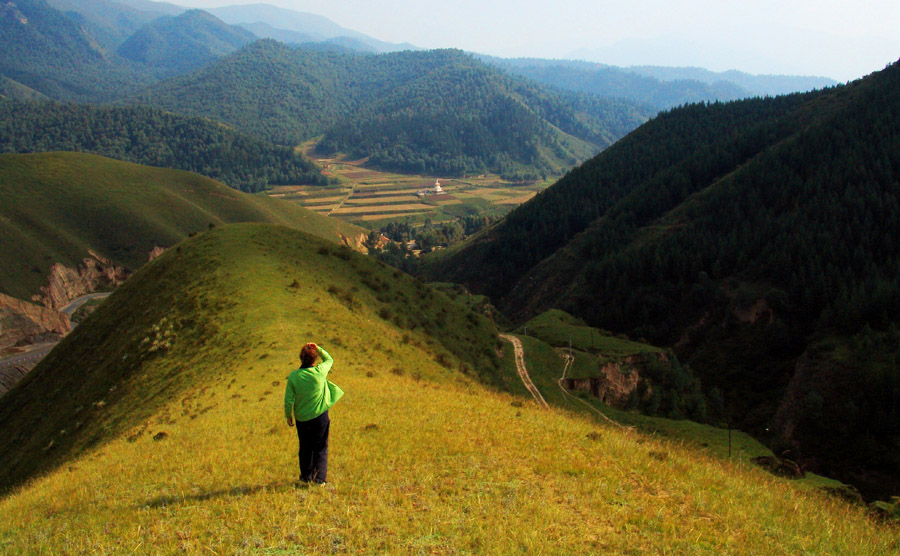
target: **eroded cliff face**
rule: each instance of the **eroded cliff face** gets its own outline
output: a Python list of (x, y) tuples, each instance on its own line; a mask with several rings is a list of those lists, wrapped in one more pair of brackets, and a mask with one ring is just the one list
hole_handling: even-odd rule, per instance
[(59, 310), (65, 307), (73, 299), (105, 287), (115, 287), (122, 283), (133, 273), (129, 269), (113, 264), (111, 261), (89, 250), (90, 256), (82, 260), (82, 264), (75, 268), (70, 268), (58, 263), (54, 264), (51, 268), (47, 286), (41, 287), (41, 294), (33, 296), (32, 300), (50, 308)]
[(71, 325), (68, 316), (57, 310), (0, 294), (0, 349), (4, 349), (14, 346), (49, 341), (54, 341), (59, 339), (71, 330)]
[(148, 257), (148, 262), (152, 261), (164, 253), (168, 248), (158, 246), (154, 246), (151, 250)]
[(361, 253), (366, 254), (368, 253), (368, 249), (365, 244), (368, 238), (366, 234), (361, 233), (356, 236), (348, 236), (338, 233), (341, 243), (350, 248)]
[[(625, 408), (631, 395), (638, 387), (642, 379), (640, 372), (641, 367), (646, 363), (646, 357), (639, 355), (634, 355), (603, 365), (600, 370), (600, 375), (595, 377), (574, 379), (565, 379), (564, 385), (568, 390), (587, 391), (604, 403), (619, 408)], [(647, 392), (653, 391), (648, 387)]]

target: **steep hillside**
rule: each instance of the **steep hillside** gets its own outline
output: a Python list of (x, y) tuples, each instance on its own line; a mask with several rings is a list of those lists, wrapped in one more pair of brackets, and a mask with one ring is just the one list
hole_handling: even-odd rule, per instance
[(160, 76), (172, 75), (185, 73), (205, 66), (215, 59), (231, 53), (256, 39), (255, 35), (246, 29), (228, 25), (209, 13), (201, 10), (189, 10), (175, 17), (162, 17), (149, 23), (134, 33), (118, 47), (117, 53), (124, 58), (144, 65), (157, 71)]
[[(494, 376), (496, 339), (488, 323), (409, 277), (295, 231), (270, 226), (238, 224), (198, 235), (151, 263), (114, 294), (21, 384), (0, 402), (0, 468), (4, 486), (34, 476), (0, 500), (0, 542), (5, 552), (266, 553), (508, 553), (886, 554), (897, 549), (896, 534), (841, 501), (797, 489), (758, 470), (715, 460), (682, 447), (532, 405), (485, 388), (458, 370), (489, 380)], [(296, 486), (296, 434), (283, 423), (282, 398), (285, 377), (296, 364), (297, 347), (308, 339), (322, 343), (337, 360), (330, 377), (348, 393), (332, 410), (328, 487), (311, 489)]]
[(87, 256), (90, 249), (117, 264), (135, 270), (144, 264), (154, 246), (169, 247), (195, 232), (228, 222), (258, 221), (276, 223), (300, 229), (335, 242), (342, 242), (342, 236), (353, 239), (362, 234), (362, 229), (268, 197), (243, 194), (207, 178), (186, 172), (137, 165), (86, 154), (66, 153), (45, 153), (26, 155), (0, 155), (0, 292), (27, 300), (46, 282), (51, 265), (58, 262), (72, 268)]
[(126, 93), (148, 83), (149, 79), (142, 76), (106, 51), (74, 21), (42, 0), (17, 0), (0, 3), (0, 49), (4, 53), (0, 60), (0, 74), (52, 98), (63, 100), (94, 100)]
[(7, 77), (0, 77), (0, 98), (11, 100), (36, 101), (49, 100), (47, 96), (35, 90)]
[(645, 120), (641, 109), (624, 102), (602, 101), (591, 97), (563, 93), (508, 78), (459, 51), (402, 52), (375, 56), (292, 48), (268, 39), (255, 43), (201, 71), (154, 85), (134, 100), (181, 112), (216, 119), (280, 144), (296, 144), (324, 133), (321, 147), (327, 152), (339, 150), (370, 158), (371, 164), (405, 171), (461, 173), (490, 171), (508, 173), (526, 167), (533, 173), (567, 167), (609, 144)]
[(82, 26), (108, 51), (115, 51), (126, 39), (145, 25), (158, 18), (166, 15), (166, 11), (151, 9), (141, 9), (129, 6), (121, 2), (110, 0), (48, 0), (49, 5), (61, 11), (78, 24)]
[[(744, 426), (763, 436), (769, 426), (776, 434), (767, 438), (809, 466), (855, 482), (873, 497), (900, 492), (900, 453), (895, 446), (900, 377), (890, 364), (895, 350), (866, 351), (865, 345), (888, 345), (900, 316), (900, 290), (896, 278), (900, 264), (895, 248), (900, 134), (900, 64), (857, 82), (822, 92), (721, 105), (689, 107), (664, 114), (555, 185), (466, 248), (459, 249), (434, 266), (450, 272), (458, 264), (457, 279), (475, 284), (499, 297), (499, 306), (521, 317), (553, 305), (571, 311), (594, 324), (674, 347), (709, 387), (721, 388), (731, 411)], [(853, 382), (853, 388), (824, 387)]]
[(301, 184), (326, 185), (328, 180), (313, 162), (293, 149), (269, 144), (205, 119), (186, 117), (150, 107), (104, 107), (46, 102), (17, 103), (0, 101), (0, 152), (17, 153), (60, 151), (88, 152), (135, 163), (193, 171), (223, 182), (237, 189), (253, 192), (264, 190), (273, 185), (292, 185)]

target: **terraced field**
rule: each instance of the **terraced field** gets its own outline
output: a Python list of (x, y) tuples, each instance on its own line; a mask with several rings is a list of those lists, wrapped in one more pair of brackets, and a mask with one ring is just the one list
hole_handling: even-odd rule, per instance
[[(385, 172), (364, 168), (365, 160), (347, 160), (342, 157), (332, 158), (317, 157), (310, 142), (302, 147), (306, 154), (317, 161), (323, 168), (325, 173), (338, 178), (339, 184), (331, 187), (311, 186), (278, 186), (269, 191), (269, 195), (297, 203), (313, 211), (337, 217), (374, 229), (392, 220), (423, 222), (427, 219), (437, 222), (448, 221), (464, 215), (489, 214), (504, 214), (529, 199), (553, 182), (521, 184), (507, 182), (494, 175), (489, 175), (460, 179), (444, 179), (438, 176), (414, 176)], [(443, 194), (433, 194), (436, 181), (440, 183)]]

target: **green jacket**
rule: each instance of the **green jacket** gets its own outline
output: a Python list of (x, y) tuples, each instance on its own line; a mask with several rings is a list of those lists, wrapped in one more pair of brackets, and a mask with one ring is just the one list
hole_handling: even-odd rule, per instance
[(314, 367), (299, 368), (291, 372), (288, 378), (284, 398), (285, 415), (289, 420), (292, 416), (297, 421), (307, 421), (315, 418), (322, 414), (337, 402), (344, 394), (340, 388), (326, 379), (334, 361), (328, 352), (319, 347), (318, 352), (322, 360), (320, 364)]

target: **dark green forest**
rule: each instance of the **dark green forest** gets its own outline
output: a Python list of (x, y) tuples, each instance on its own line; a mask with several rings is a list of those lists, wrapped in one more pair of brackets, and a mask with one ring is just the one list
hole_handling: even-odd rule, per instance
[(59, 11), (52, 8), (43, 0), (17, 0), (0, 4), (0, 74), (52, 98), (63, 100), (93, 101), (104, 100), (139, 89), (152, 81), (150, 76), (142, 74), (125, 61), (97, 46), (92, 38), (74, 21)]
[(291, 48), (271, 40), (261, 40), (200, 71), (154, 85), (134, 100), (185, 113), (213, 118), (278, 144), (297, 144), (309, 138), (324, 135), (318, 147), (325, 153), (341, 151), (369, 159), (372, 165), (391, 170), (452, 175), (490, 171), (528, 180), (567, 167), (607, 146), (645, 120), (649, 112), (624, 101), (610, 101), (550, 89), (508, 78), (457, 50), (406, 52), (376, 55)]
[(193, 171), (221, 181), (234, 188), (252, 192), (263, 190), (271, 185), (290, 184), (309, 184), (324, 185), (329, 183), (314, 163), (291, 148), (272, 145), (238, 133), (219, 124), (198, 118), (190, 118), (148, 107), (111, 107), (45, 102), (19, 102), (0, 100), (0, 152), (17, 153), (56, 151), (88, 152), (135, 163)]
[(226, 55), (255, 40), (256, 36), (243, 28), (228, 25), (203, 10), (189, 10), (175, 17), (162, 17), (149, 23), (138, 30), (121, 44), (116, 51), (121, 57), (141, 64), (163, 76), (182, 74), (203, 67), (219, 57)]
[[(814, 468), (828, 470), (873, 492), (879, 488), (861, 477), (878, 477), (884, 488), (900, 493), (900, 423), (895, 416), (900, 400), (900, 370), (855, 346), (888, 341), (900, 318), (900, 256), (896, 244), (900, 226), (895, 218), (900, 202), (900, 64), (847, 86), (802, 95), (686, 107), (667, 112), (562, 180), (451, 257), (428, 264), (427, 273), (442, 273), (492, 295), (500, 307), (521, 318), (554, 305), (595, 325), (673, 347), (709, 388), (723, 392), (726, 418), (791, 451), (791, 456)], [(846, 419), (843, 427), (788, 426), (806, 413), (795, 410), (805, 402)], [(835, 382), (852, 381), (856, 394), (814, 387), (823, 372)], [(790, 392), (805, 392), (797, 402)]]

